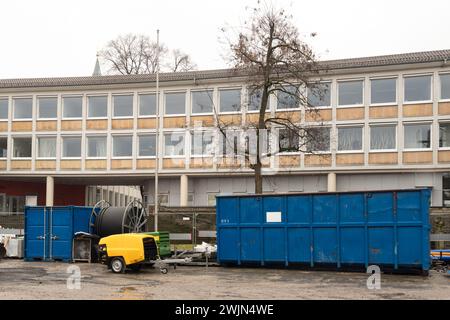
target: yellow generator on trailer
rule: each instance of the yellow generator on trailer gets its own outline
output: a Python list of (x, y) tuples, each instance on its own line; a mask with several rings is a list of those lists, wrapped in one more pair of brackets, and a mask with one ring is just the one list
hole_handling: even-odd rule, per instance
[(99, 258), (102, 263), (107, 265), (114, 273), (124, 273), (127, 267), (135, 271), (140, 270), (141, 266), (146, 263), (150, 263), (158, 258), (158, 249), (154, 237), (150, 235), (127, 233), (125, 234), (118, 234), (105, 237), (100, 239), (99, 244)]

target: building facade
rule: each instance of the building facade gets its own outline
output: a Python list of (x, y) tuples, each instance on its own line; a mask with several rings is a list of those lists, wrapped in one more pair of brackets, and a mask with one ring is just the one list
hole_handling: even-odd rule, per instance
[[(247, 88), (245, 76), (231, 69), (160, 74), (159, 100), (156, 104), (155, 75), (105, 76), (0, 80), (0, 193), (8, 194), (9, 181), (47, 183), (47, 193), (59, 190), (52, 185), (64, 184), (80, 186), (111, 185), (144, 186), (144, 202), (153, 203), (155, 167), (158, 162), (160, 204), (172, 206), (214, 206), (216, 194), (249, 193), (254, 192), (253, 171), (243, 162), (237, 163), (237, 156), (230, 159), (222, 156), (227, 144), (213, 132), (222, 122), (235, 129), (244, 128), (258, 117), (257, 96)], [(317, 78), (325, 93), (320, 99), (306, 89), (307, 98), (316, 106), (315, 113), (280, 96), (271, 95), (268, 112), (272, 116), (287, 116), (295, 122), (319, 127), (326, 132), (326, 143), (313, 153), (281, 152), (269, 158), (264, 166), (264, 192), (314, 192), (393, 189), (423, 187), (432, 188), (432, 205), (440, 207), (450, 204), (450, 133), (450, 50), (437, 51), (319, 62), (324, 69)], [(271, 147), (300, 142), (281, 135), (275, 125), (268, 140)], [(93, 198), (89, 196), (85, 203), (91, 203)]]
[(142, 201), (142, 197), (141, 192), (139, 186), (87, 186), (86, 189), (85, 200), (85, 204), (89, 206), (93, 206), (100, 201), (105, 201), (110, 202), (111, 206), (118, 207), (125, 207), (130, 202), (135, 200)]

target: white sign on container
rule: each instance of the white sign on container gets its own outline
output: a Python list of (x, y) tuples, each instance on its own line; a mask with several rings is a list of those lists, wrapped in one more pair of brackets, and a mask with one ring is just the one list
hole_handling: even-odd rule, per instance
[(282, 222), (281, 213), (282, 212), (266, 212), (266, 222), (269, 223), (278, 223)]

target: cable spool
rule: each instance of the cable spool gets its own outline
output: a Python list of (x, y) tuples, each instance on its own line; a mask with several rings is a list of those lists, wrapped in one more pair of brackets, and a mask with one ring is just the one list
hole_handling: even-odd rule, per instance
[(125, 207), (112, 207), (106, 201), (97, 203), (94, 207), (91, 216), (92, 233), (94, 233), (101, 237), (104, 237), (115, 234), (130, 233), (138, 233), (146, 231), (147, 215), (144, 207), (140, 201), (134, 200)]

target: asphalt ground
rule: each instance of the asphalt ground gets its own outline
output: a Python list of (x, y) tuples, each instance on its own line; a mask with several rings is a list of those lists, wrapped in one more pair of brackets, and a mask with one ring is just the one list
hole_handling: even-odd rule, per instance
[(222, 267), (178, 266), (176, 270), (170, 269), (167, 274), (160, 273), (158, 269), (147, 267), (138, 272), (128, 272), (124, 274), (114, 274), (103, 265), (83, 263), (71, 264), (60, 262), (27, 262), (16, 259), (2, 259), (0, 263), (0, 299), (203, 299), (265, 299), (269, 300), (274, 299), (450, 299), (450, 276), (433, 270), (426, 276), (381, 274), (380, 289), (367, 289), (367, 281), (369, 274), (353, 272), (309, 271), (288, 269)]

